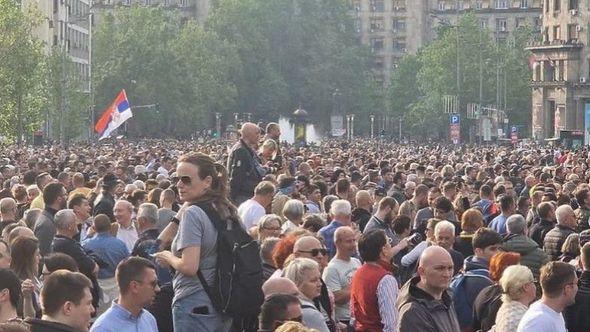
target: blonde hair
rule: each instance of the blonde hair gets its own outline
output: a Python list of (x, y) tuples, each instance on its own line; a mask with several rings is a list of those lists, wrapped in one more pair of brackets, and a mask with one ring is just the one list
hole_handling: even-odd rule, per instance
[(306, 327), (302, 324), (298, 322), (292, 321), (288, 321), (283, 324), (277, 328), (276, 327), (275, 332), (316, 332), (318, 331), (314, 329), (310, 329)]
[(499, 281), (501, 287), (503, 292), (502, 298), (502, 302), (515, 301), (519, 300), (522, 295), (523, 291), (523, 286), (527, 283), (535, 281), (533, 275), (530, 269), (523, 265), (513, 265), (508, 267), (503, 271), (502, 276)]
[(301, 285), (305, 280), (305, 276), (306, 272), (316, 269), (319, 271), (319, 264), (315, 261), (311, 259), (307, 258), (295, 258), (289, 263), (285, 267), (283, 271), (283, 276), (289, 279), (294, 282), (297, 286)]

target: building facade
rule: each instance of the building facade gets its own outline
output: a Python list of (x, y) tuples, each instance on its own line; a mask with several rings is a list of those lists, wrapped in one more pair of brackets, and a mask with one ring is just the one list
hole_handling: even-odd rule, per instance
[(23, 0), (21, 3), (24, 11), (33, 6), (38, 11), (42, 18), (40, 24), (34, 29), (33, 33), (42, 43), (47, 55), (56, 50), (61, 50), (66, 54), (75, 65), (79, 73), (82, 84), (81, 90), (89, 90), (90, 66), (90, 28), (90, 0)]
[(356, 30), (363, 44), (370, 46), (374, 54), (374, 69), (377, 79), (387, 86), (391, 76), (403, 56), (407, 54), (414, 54), (423, 46), (436, 37), (437, 27), (442, 24), (456, 25), (459, 16), (468, 12), (473, 13), (480, 22), (480, 26), (488, 29), (500, 39), (506, 39), (511, 32), (522, 26), (528, 25), (540, 33), (541, 25), (542, 0), (351, 0), (351, 14), (355, 21)]
[(354, 18), (356, 31), (359, 35), (362, 43), (370, 46), (374, 56), (374, 64), (373, 68), (376, 74), (376, 79), (386, 85), (390, 82), (391, 73), (397, 66), (403, 56), (409, 53), (414, 53), (428, 40), (428, 30), (423, 28), (428, 16), (428, 0), (352, 0), (350, 14)]
[(543, 23), (541, 40), (528, 47), (534, 53), (534, 60), (532, 80), (532, 109), (533, 137), (538, 140), (564, 137), (573, 131), (577, 131), (579, 136), (585, 136), (585, 144), (590, 143), (590, 49), (588, 45), (590, 41), (590, 10), (588, 1), (576, 0), (543, 0)]

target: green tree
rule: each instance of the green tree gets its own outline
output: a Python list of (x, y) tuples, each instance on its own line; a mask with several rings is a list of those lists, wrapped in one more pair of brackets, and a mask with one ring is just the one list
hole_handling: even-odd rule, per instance
[(40, 124), (40, 110), (44, 102), (43, 89), (42, 85), (44, 68), (43, 63), (44, 58), (41, 42), (33, 38), (31, 32), (38, 22), (39, 15), (34, 8), (27, 8), (23, 11), (17, 2), (10, 0), (0, 0), (0, 57), (0, 131), (9, 139), (15, 138), (20, 145), (24, 135)]
[(300, 104), (308, 111), (311, 118), (327, 124), (332, 106), (332, 94), (337, 88), (342, 96), (343, 113), (367, 114), (374, 111), (369, 95), (361, 93), (372, 77), (366, 73), (370, 71), (370, 52), (359, 43), (345, 2), (338, 0), (221, 0), (216, 3), (206, 25), (213, 30), (223, 39), (235, 44), (244, 69), (243, 75), (234, 79), (238, 95), (237, 112), (252, 112), (256, 116), (271, 120), (280, 115), (289, 115)]

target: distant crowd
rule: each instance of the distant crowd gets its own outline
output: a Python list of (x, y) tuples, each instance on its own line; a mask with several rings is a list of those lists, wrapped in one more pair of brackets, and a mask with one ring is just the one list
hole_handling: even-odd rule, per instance
[(117, 141), (69, 147), (3, 147), (0, 154), (0, 331), (146, 331), (282, 331), (357, 332), (392, 331), (519, 331), (590, 331), (590, 150), (525, 146), (518, 148), (491, 146), (402, 145), (380, 140), (327, 140), (313, 146), (293, 146), (281, 141), (280, 127), (274, 122), (262, 128), (252, 123), (243, 123), (236, 143), (216, 140), (204, 143), (172, 140)]

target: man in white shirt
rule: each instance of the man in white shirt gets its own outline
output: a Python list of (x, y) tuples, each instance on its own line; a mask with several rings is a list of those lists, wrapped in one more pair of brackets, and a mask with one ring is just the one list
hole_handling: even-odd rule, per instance
[(362, 264), (358, 259), (350, 256), (355, 255), (357, 248), (356, 235), (352, 228), (345, 226), (337, 228), (334, 234), (334, 241), (336, 248), (336, 254), (329, 263), (323, 272), (323, 279), (327, 287), (334, 295), (336, 320), (348, 324), (350, 320), (350, 309), (349, 305), (350, 299), (350, 286), (354, 273)]
[(517, 332), (567, 332), (565, 322), (562, 313), (564, 309), (575, 302), (575, 297), (578, 290), (578, 280), (574, 266), (563, 262), (554, 261), (547, 264), (541, 268), (540, 282), (543, 292), (541, 299), (531, 305), (521, 320), (518, 326)]
[(238, 209), (238, 213), (246, 229), (249, 230), (257, 225), (260, 218), (266, 214), (266, 209), (272, 202), (275, 192), (275, 187), (273, 183), (268, 181), (261, 181), (255, 188), (254, 193), (254, 197), (243, 202)]
[(135, 244), (138, 239), (138, 233), (132, 219), (133, 206), (130, 202), (123, 200), (118, 200), (114, 206), (114, 215), (117, 222), (115, 226), (117, 230), (116, 235), (117, 238), (124, 242), (129, 252), (131, 252)]

